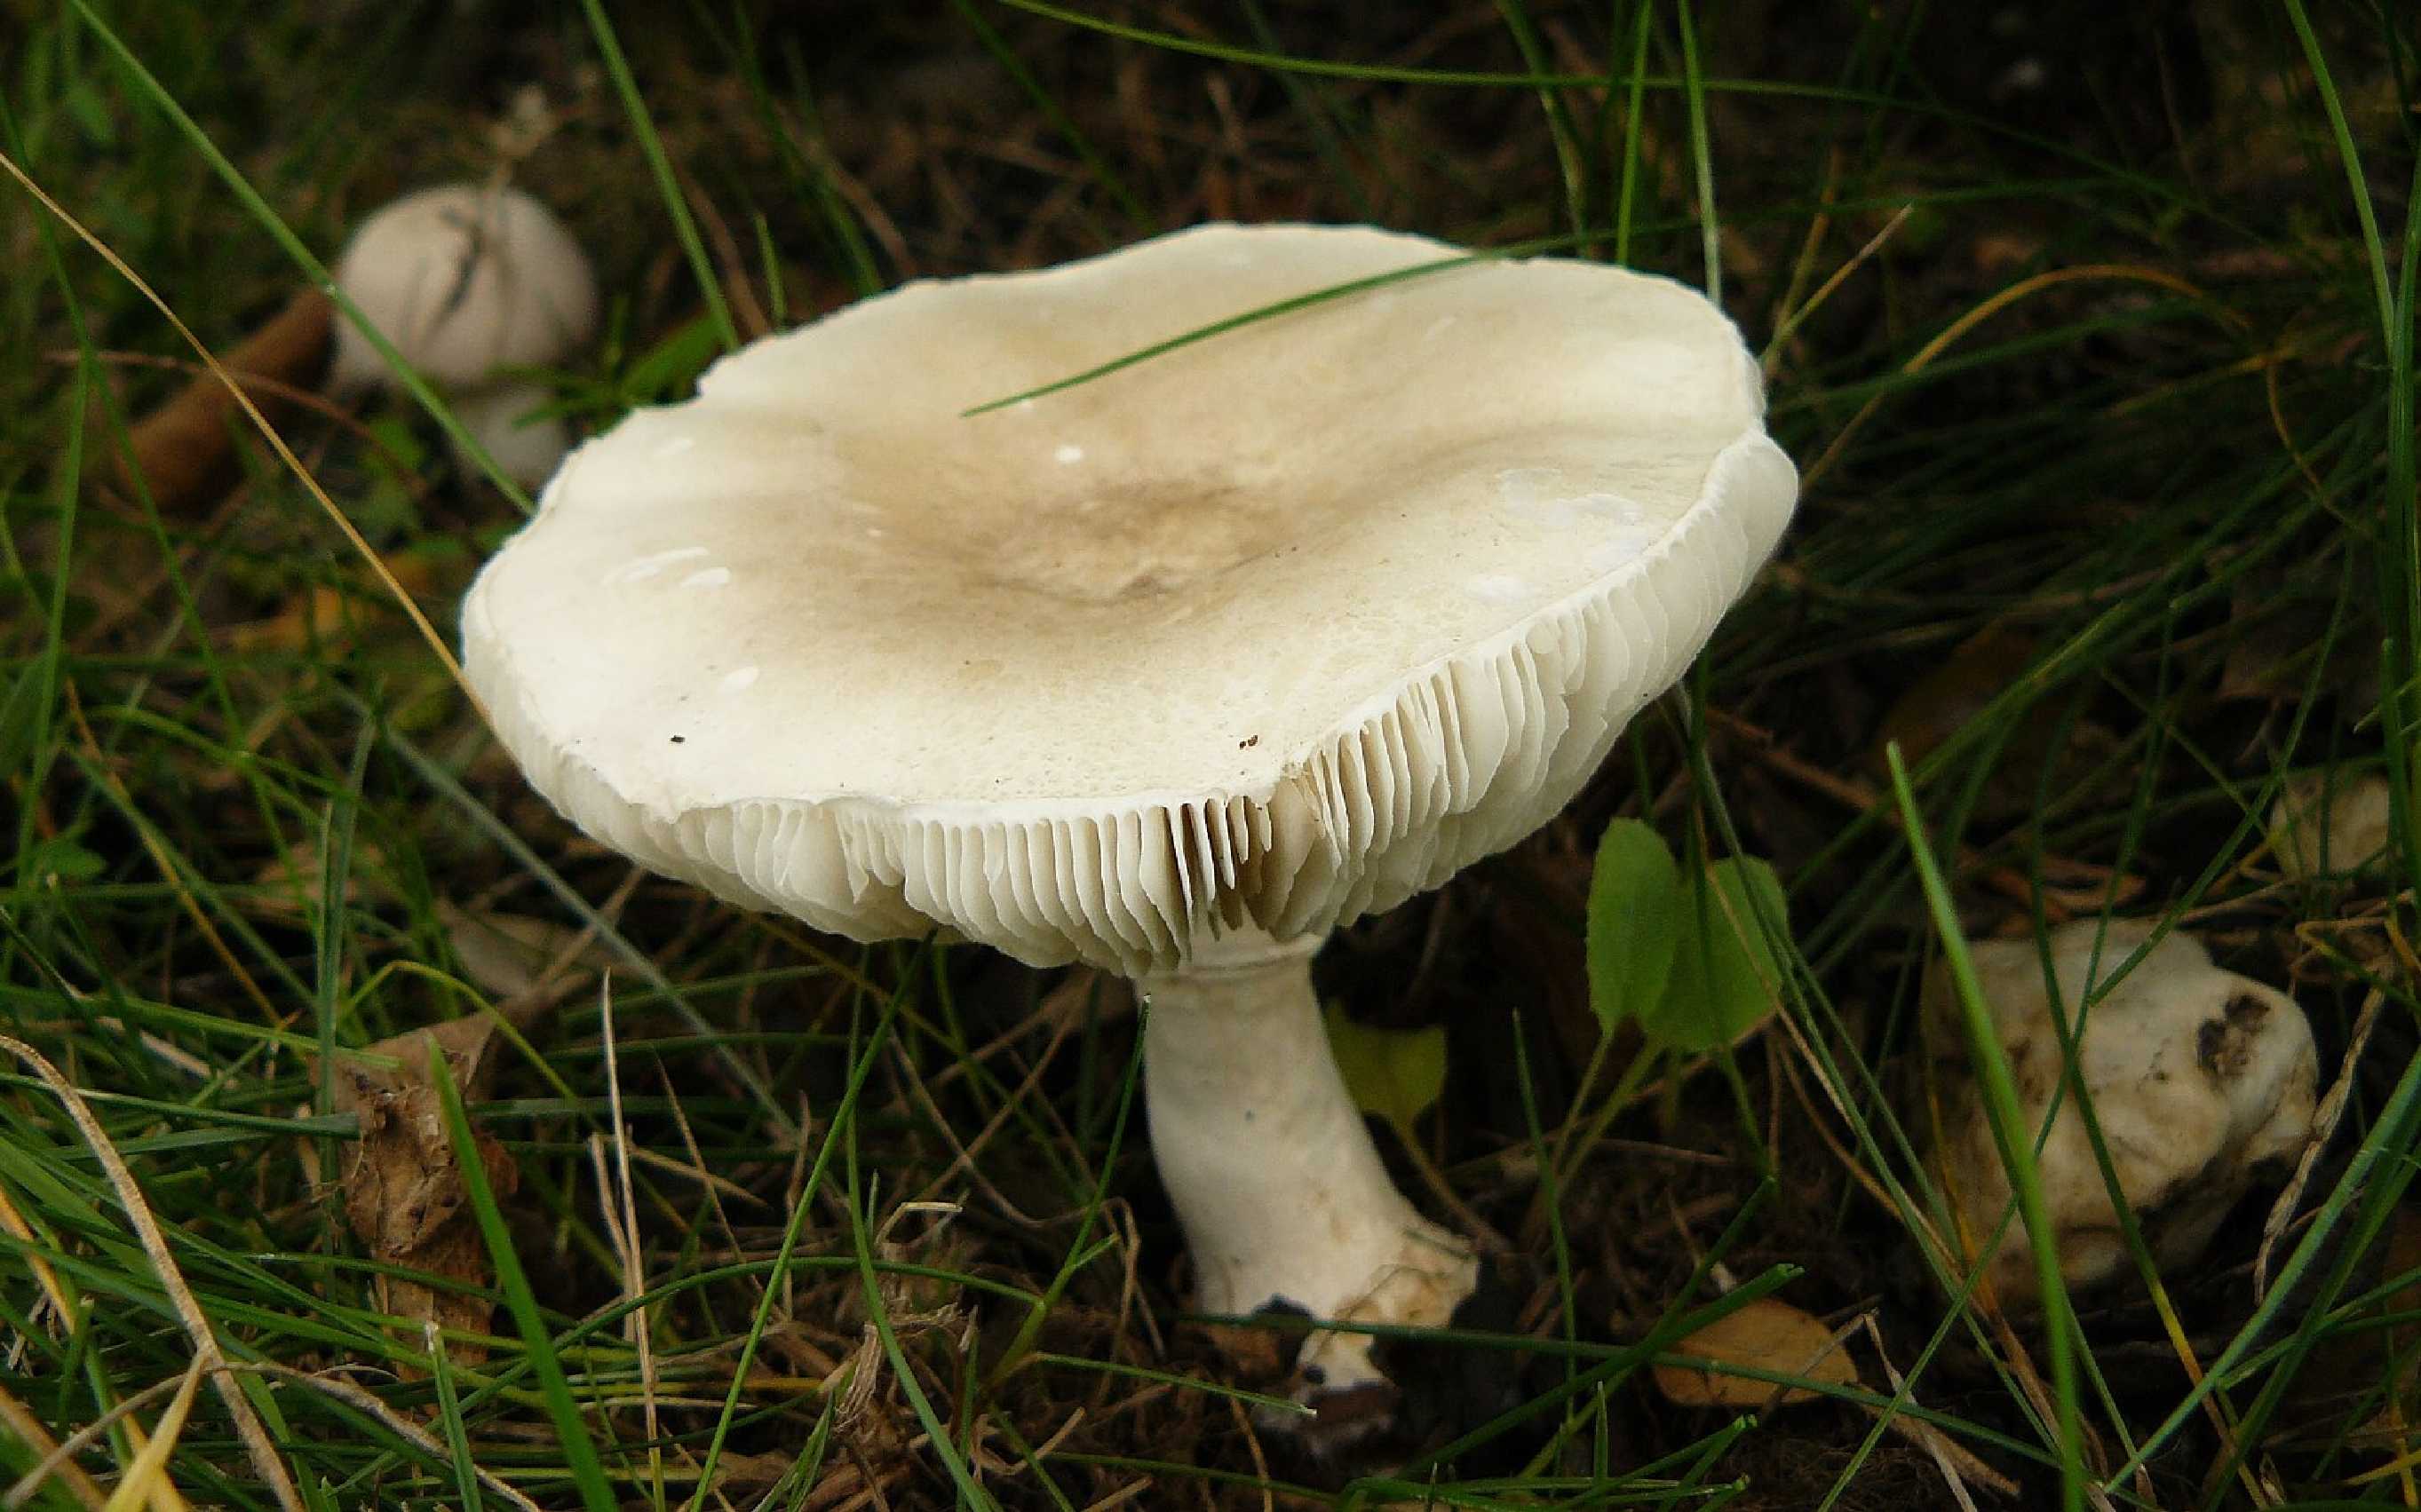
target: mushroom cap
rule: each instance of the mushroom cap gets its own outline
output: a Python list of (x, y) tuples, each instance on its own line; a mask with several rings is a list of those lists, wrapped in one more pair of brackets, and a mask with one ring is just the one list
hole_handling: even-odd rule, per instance
[[(1760, 378), (1735, 330), (1703, 296), (1671, 281), (1581, 261), (1478, 258), (1429, 239), (1348, 227), (1207, 226), (1048, 271), (913, 284), (742, 351), (708, 372), (694, 401), (639, 412), (577, 450), (545, 490), (537, 518), (486, 567), (464, 605), (465, 665), (495, 727), (537, 787), (583, 828), (655, 869), (859, 940), (949, 929), (1036, 964), (1079, 959), (1134, 974), (1190, 961), (1195, 945), (1244, 923), (1294, 939), (1392, 905), (1524, 836), (1574, 795), (1635, 710), (1676, 680), (1773, 545), (1793, 505), (1795, 471), (1763, 430)], [(961, 413), (1278, 302), (1405, 269), (1443, 267), (1244, 324), (1077, 385), (972, 417)]]
[[(515, 188), (461, 184), (430, 188), (406, 195), (372, 214), (350, 239), (335, 268), (337, 286), (415, 368), (440, 388), (465, 389), (487, 383), (503, 368), (554, 365), (586, 343), (597, 327), (598, 299), (589, 261), (560, 220), (536, 198)], [(367, 339), (347, 320), (339, 320), (332, 374), (333, 385), (341, 391), (391, 382), (394, 376)]]

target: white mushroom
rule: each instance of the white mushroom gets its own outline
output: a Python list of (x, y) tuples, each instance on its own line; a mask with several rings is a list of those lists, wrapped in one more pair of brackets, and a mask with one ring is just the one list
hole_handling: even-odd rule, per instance
[[(465, 664), (497, 730), (537, 787), (586, 830), (656, 869), (860, 940), (947, 930), (1039, 965), (1080, 960), (1137, 978), (1148, 1000), (1147, 1093), (1153, 1150), (1194, 1253), (1199, 1307), (1237, 1315), (1283, 1301), (1335, 1320), (1443, 1325), (1476, 1278), (1469, 1245), (1419, 1215), (1391, 1183), (1328, 1053), (1307, 965), (1332, 928), (1398, 902), (1526, 835), (1574, 795), (1633, 713), (1679, 676), (1776, 540), (1796, 492), (1792, 466), (1764, 432), (1758, 370), (1718, 310), (1677, 283), (1580, 261), (1478, 259), (1260, 320), (1061, 391), (967, 418), (961, 413), (1278, 301), (1461, 256), (1445, 243), (1362, 228), (1207, 226), (1041, 273), (914, 284), (744, 351), (708, 373), (694, 402), (640, 412), (575, 453), (464, 605)], [(1367, 1335), (1321, 1333), (1304, 1344), (1302, 1379), (1332, 1393), (1378, 1383)]]
[[(589, 262), (564, 225), (533, 196), (514, 188), (452, 184), (410, 194), (377, 211), (356, 230), (336, 265), (336, 285), (407, 362), (462, 412), (459, 416), (516, 480), (532, 486), (551, 474), (569, 444), (559, 421), (515, 426), (543, 395), (512, 379), (512, 370), (560, 364), (593, 338), (599, 304)], [(397, 384), (396, 376), (370, 342), (350, 320), (338, 320), (330, 382), (339, 393)]]
[[(451, 402), (455, 417), (508, 477), (524, 488), (538, 488), (554, 472), (570, 446), (570, 431), (561, 415), (539, 413), (554, 398), (544, 383), (520, 381), (461, 395)], [(457, 460), (467, 469), (475, 463), (458, 445)]]
[[(2084, 1013), (2077, 1069), (2104, 1137), (2121, 1194), (2137, 1219), (2149, 1252), (2164, 1271), (2192, 1263), (2266, 1162), (2296, 1153), (2310, 1131), (2318, 1066), (2310, 1027), (2301, 1008), (2285, 993), (2215, 966), (2198, 940), (2172, 931)], [(1969, 1064), (1959, 1007), (1939, 973), (1928, 985), (1926, 1034), (1932, 1052), (1942, 1120), (1933, 1162), (1971, 1253), (1989, 1243), (2012, 1193)], [(2038, 1133), (2063, 1082), (2064, 1057), (2036, 941), (1993, 941), (1972, 946), (1975, 966), (2020, 1096), (2025, 1138)], [(2074, 1287), (2110, 1280), (2131, 1265), (2111, 1197), (2070, 1091), (2037, 1156), (2065, 1280)], [(2062, 1014), (2075, 1022), (2089, 984), (2105, 982), (2154, 932), (2150, 921), (2076, 920), (2049, 937)], [(2038, 1278), (2023, 1224), (2013, 1220), (1991, 1253), (1988, 1277), (2005, 1302), (2022, 1304), (2037, 1300)]]

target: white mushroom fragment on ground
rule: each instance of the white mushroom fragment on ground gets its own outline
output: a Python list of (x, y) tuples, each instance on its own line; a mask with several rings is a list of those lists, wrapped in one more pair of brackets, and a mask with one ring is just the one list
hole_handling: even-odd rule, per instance
[[(544, 387), (515, 378), (516, 370), (559, 364), (587, 344), (597, 329), (598, 299), (589, 261), (562, 222), (532, 195), (509, 187), (457, 184), (420, 190), (380, 209), (354, 232), (335, 267), (337, 287), (409, 364), (455, 406), (459, 419), (516, 481), (532, 487), (548, 477), (570, 446), (570, 433), (559, 417), (533, 415), (547, 399)], [(348, 320), (339, 320), (330, 383), (340, 393), (397, 385), (397, 376), (366, 335)]]
[(2390, 843), (2393, 826), (2392, 797), (2387, 778), (2380, 774), (2326, 771), (2301, 773), (2288, 779), (2271, 811), (2266, 828), (2273, 853), (2284, 875), (2298, 880), (2361, 871), (2378, 862)]
[[(2199, 941), (2173, 930), (2083, 1013), (2078, 1071), (2106, 1143), (2120, 1192), (2136, 1218), (2148, 1251), (2164, 1271), (2191, 1264), (2266, 1162), (2295, 1155), (2312, 1127), (2318, 1069), (2310, 1024), (2291, 996), (2215, 965)], [(1932, 1163), (1972, 1254), (1991, 1243), (2012, 1192), (1973, 1075), (1960, 1009), (1940, 972), (1928, 984), (1925, 1024), (1941, 1121)], [(2038, 1133), (2064, 1080), (2064, 1053), (2037, 941), (1982, 942), (1970, 949), (2023, 1107), (2024, 1138)], [(2083, 1287), (2124, 1274), (2132, 1266), (2109, 1192), (2070, 1091), (2037, 1157), (2066, 1283)], [(2049, 938), (2062, 1015), (2076, 1023), (2090, 984), (2105, 983), (2154, 933), (2153, 922), (2083, 920), (2061, 926)], [(1988, 1277), (2006, 1304), (2038, 1300), (2038, 1275), (2023, 1224), (2013, 1220), (1991, 1252)]]
[[(1136, 979), (1145, 996), (1148, 1119), (1162, 1177), (1191, 1242), (1200, 1309), (1231, 1315), (1289, 1302), (1320, 1317), (1374, 1324), (1443, 1325), (1476, 1280), (1470, 1245), (1420, 1215), (1392, 1184), (1329, 1054), (1308, 962), (1333, 928), (1407, 898), (1530, 834), (1576, 793), (1635, 711), (1678, 678), (1776, 541), (1796, 494), (1793, 467), (1764, 432), (1758, 369), (1720, 311), (1684, 286), (1598, 264), (1477, 258), (1434, 241), (1363, 228), (1210, 226), (1039, 273), (915, 284), (751, 347), (711, 370), (692, 402), (639, 412), (576, 452), (544, 492), (537, 519), (487, 567), (464, 606), (465, 665), (496, 729), (537, 787), (586, 830), (655, 869), (858, 940), (949, 931), (1039, 966), (1078, 960)], [(962, 413), (1275, 303), (1425, 265), (1437, 270), (1288, 311), (1027, 401)], [(1317, 1333), (1298, 1358), (1307, 1395), (1384, 1389), (1366, 1334)]]

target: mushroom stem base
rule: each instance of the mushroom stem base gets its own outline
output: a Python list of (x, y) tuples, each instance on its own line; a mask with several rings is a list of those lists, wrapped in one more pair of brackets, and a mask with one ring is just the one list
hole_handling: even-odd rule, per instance
[[(1420, 1216), (1389, 1178), (1330, 1052), (1308, 967), (1320, 939), (1281, 943), (1251, 930), (1228, 933), (1182, 970), (1144, 977), (1148, 1116), (1160, 1174), (1186, 1232), (1197, 1277), (1197, 1304), (1203, 1311), (1241, 1315), (1288, 1303), (1321, 1319), (1413, 1327), (1443, 1326), (1477, 1283), (1477, 1262), (1465, 1239)], [(1371, 1357), (1372, 1335), (1322, 1331), (1304, 1340), (1296, 1371), (1307, 1400), (1386, 1384)]]

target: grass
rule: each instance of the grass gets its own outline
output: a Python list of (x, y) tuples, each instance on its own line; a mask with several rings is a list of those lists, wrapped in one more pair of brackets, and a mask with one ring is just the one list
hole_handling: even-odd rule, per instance
[[(1953, 1505), (1944, 1463), (1894, 1425), (1927, 1424), (2040, 1506), (2421, 1506), (2413, 1375), (2421, 1233), (2405, 1198), (2421, 1136), (2412, 889), (2421, 875), (2413, 713), (2421, 638), (2413, 370), (2421, 76), (2394, 6), (2226, 3), (2159, 20), (2044, 7), (2007, 36), (1947, 8), (1284, 4), (835, 6), (409, 8), (356, 17), (8, 0), (0, 151), (123, 268), (15, 186), (1, 186), (0, 813), (15, 841), (0, 898), (0, 1505), (866, 1507)], [(1256, 1426), (1275, 1380), (1235, 1363), (1185, 1311), (1179, 1240), (1141, 1146), (1133, 1021), (1115, 986), (953, 948), (829, 941), (632, 872), (529, 797), (394, 598), (443, 629), (475, 562), (519, 522), (516, 495), (445, 460), (443, 400), (284, 421), (296, 467), (247, 438), (233, 485), (194, 503), (121, 481), (130, 427), (185, 382), (195, 359), (128, 273), (218, 351), (275, 308), (370, 207), (422, 181), (496, 173), (555, 204), (599, 257), (609, 335), (556, 388), (584, 427), (674, 396), (724, 347), (904, 278), (1058, 261), (1204, 217), (1368, 219), (1490, 249), (1552, 243), (1716, 287), (1768, 366), (1773, 427), (1807, 479), (1794, 532), (1682, 692), (1641, 718), (1590, 791), (1534, 840), (1332, 944), (1321, 985), (1365, 1021), (1449, 1026), (1448, 1091), (1416, 1132), (1460, 1201), (1515, 1239), (1506, 1316), (1392, 1347), (1423, 1386), (1386, 1456), (1319, 1461)], [(2027, 1321), (1913, 1236), (1947, 1217), (1924, 1159), (1917, 988), (1944, 945), (2103, 914), (2163, 919), (2305, 1007), (2343, 1113), (2254, 1283), (2273, 1180), (2240, 1208), (2205, 1263), (2136, 1277)], [(1687, 855), (1763, 855), (1789, 884), (1778, 1021), (1690, 1074), (1595, 1077), (1581, 929), (1591, 841), (1617, 813), (1649, 818)], [(498, 1023), (466, 1102), (441, 1096), (438, 1168), (467, 1172), (468, 1253), (366, 1238), (345, 1196), (379, 1136), (342, 1078), (404, 1074), (388, 1037), (466, 1015)], [(1648, 1380), (1699, 1323), (1768, 1294), (1846, 1326), (1862, 1381), (1756, 1413), (1675, 1407)], [(2281, 866), (2267, 818), (2290, 777), (2380, 772), (2397, 794), (2385, 863), (2335, 878)], [(2020, 1176), (2041, 1131), (2007, 1127)]]

